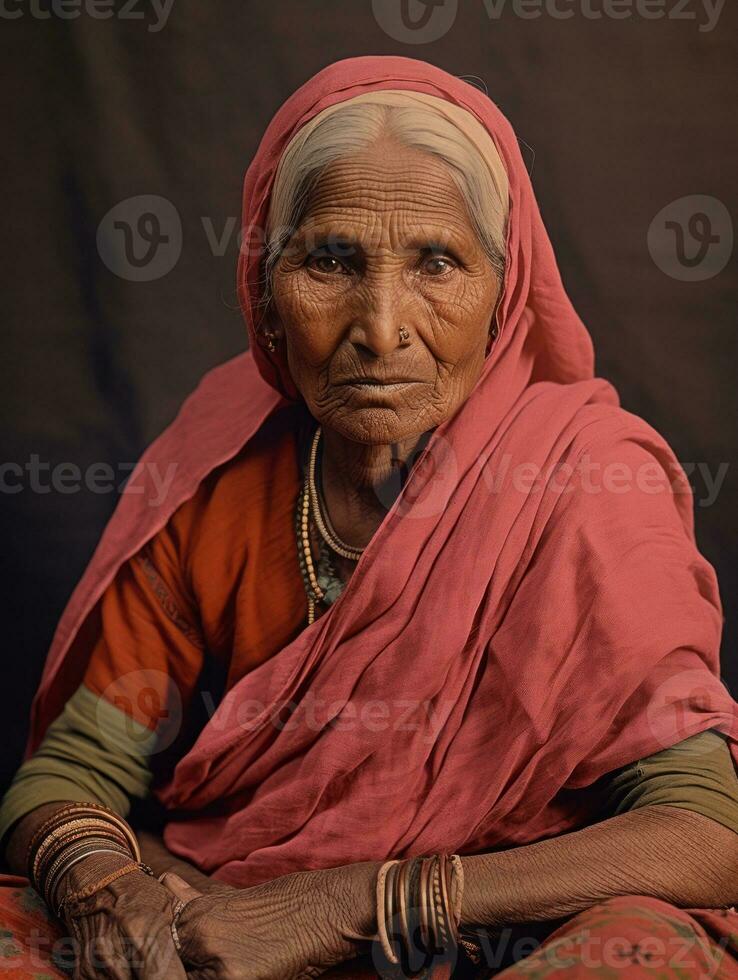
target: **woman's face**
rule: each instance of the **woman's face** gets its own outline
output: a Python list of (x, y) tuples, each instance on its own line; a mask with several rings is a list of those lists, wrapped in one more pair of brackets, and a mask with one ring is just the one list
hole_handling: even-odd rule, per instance
[(462, 197), (443, 162), (431, 155), (386, 141), (328, 167), (312, 193), (306, 215), (281, 256), (274, 273), (271, 327), (286, 348), (290, 374), (316, 421), (351, 440), (363, 443), (392, 444), (426, 432), (451, 416), (468, 395), (480, 375), (499, 290), (498, 280), (473, 228)]

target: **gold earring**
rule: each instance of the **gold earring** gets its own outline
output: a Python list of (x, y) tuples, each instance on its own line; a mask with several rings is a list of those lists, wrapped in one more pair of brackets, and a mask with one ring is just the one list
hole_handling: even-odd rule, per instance
[(406, 327), (402, 326), (399, 330), (399, 337), (400, 343), (407, 343), (410, 337), (409, 333)]

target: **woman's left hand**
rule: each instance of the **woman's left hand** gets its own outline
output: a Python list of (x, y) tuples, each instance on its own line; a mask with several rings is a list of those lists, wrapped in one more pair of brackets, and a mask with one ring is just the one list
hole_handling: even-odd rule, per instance
[(161, 880), (186, 906), (177, 918), (176, 929), (181, 947), (181, 958), (192, 980), (286, 980), (290, 978), (315, 977), (334, 965), (357, 956), (373, 937), (376, 929), (374, 892), (378, 863), (364, 862), (331, 869), (294, 873), (246, 889), (205, 896), (174, 874), (165, 874)]

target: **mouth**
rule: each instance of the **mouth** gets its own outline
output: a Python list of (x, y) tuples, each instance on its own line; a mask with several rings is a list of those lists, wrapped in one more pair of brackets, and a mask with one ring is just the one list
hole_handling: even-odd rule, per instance
[(362, 390), (368, 390), (385, 391), (398, 390), (421, 382), (415, 379), (403, 378), (399, 378), (377, 379), (368, 377), (352, 378), (342, 382), (341, 385), (356, 388)]

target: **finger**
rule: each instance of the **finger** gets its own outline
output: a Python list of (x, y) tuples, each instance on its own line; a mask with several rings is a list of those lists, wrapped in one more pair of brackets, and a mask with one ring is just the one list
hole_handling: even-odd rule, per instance
[(102, 941), (97, 937), (90, 937), (84, 941), (77, 958), (73, 975), (75, 980), (95, 980), (102, 976), (115, 980), (129, 980), (131, 974), (127, 964), (122, 960), (118, 952), (113, 950), (107, 941)]
[(73, 975), (73, 980), (95, 980), (96, 975), (93, 967), (85, 951), (81, 949), (76, 957)]
[(159, 881), (180, 900), (185, 903), (202, 896), (202, 892), (185, 882), (180, 876), (173, 872), (166, 872), (159, 877)]
[(131, 950), (127, 947), (128, 945), (117, 931), (109, 935), (95, 936), (88, 943), (88, 954), (96, 971), (94, 975), (98, 977), (104, 976), (109, 980), (131, 980), (133, 972), (129, 957)]
[(72, 917), (72, 928), (79, 945), (79, 951), (75, 968), (75, 980), (95, 980), (103, 976), (111, 980), (131, 980), (133, 973), (128, 958), (127, 940), (115, 926), (111, 927), (104, 915), (94, 914), (77, 916)]
[(76, 944), (76, 951), (73, 974), (73, 980), (95, 980), (95, 972), (87, 952), (87, 948), (86, 944), (82, 938), (80, 931), (76, 923), (72, 922), (71, 928), (75, 938)]
[(76, 955), (73, 976), (73, 980), (95, 980), (99, 976), (95, 949), (96, 937), (89, 924), (85, 918), (79, 919), (75, 917), (70, 920), (70, 928), (76, 943)]
[(141, 967), (137, 975), (152, 980), (186, 980), (187, 974), (173, 941), (158, 935), (149, 942), (144, 942), (140, 951)]

